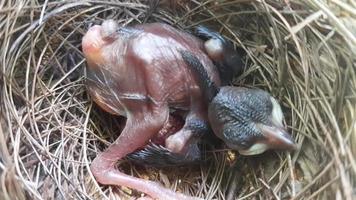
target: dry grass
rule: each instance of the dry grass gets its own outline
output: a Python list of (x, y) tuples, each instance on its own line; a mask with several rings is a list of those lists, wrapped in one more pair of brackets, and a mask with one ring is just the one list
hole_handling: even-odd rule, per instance
[(204, 24), (218, 30), (247, 52), (246, 61), (248, 68), (244, 75), (236, 80), (236, 85), (251, 85), (268, 90), (282, 102), (290, 131), (301, 147), (298, 151), (290, 153), (279, 153), (269, 152), (261, 156), (245, 158), (238, 155), (232, 163), (224, 150), (207, 153), (212, 160), (209, 165), (176, 170), (172, 174), (170, 169), (158, 170), (124, 164), (127, 173), (146, 178), (157, 180), (169, 187), (209, 199), (355, 199), (356, 175), (356, 22), (356, 4), (354, 0), (304, 1), (232, 0), (177, 2), (173, 7), (164, 2), (154, 10), (145, 5), (145, 1), (133, 0), (123, 2), (115, 1), (75, 1), (65, 2), (8, 0), (0, 2), (0, 43), (1, 47), (0, 94), (0, 199), (117, 199), (121, 196), (140, 195), (124, 188), (98, 186), (88, 169), (91, 159), (118, 136), (118, 120), (100, 111), (90, 102), (83, 85), (84, 60), (80, 50), (81, 37), (92, 23), (98, 23), (107, 18), (117, 19), (122, 25), (155, 21), (163, 21), (186, 29), (198, 24)]

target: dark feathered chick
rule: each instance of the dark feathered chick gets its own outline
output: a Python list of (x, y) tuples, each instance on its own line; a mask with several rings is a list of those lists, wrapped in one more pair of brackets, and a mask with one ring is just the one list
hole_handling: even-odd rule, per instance
[(215, 134), (224, 141), (229, 147), (237, 150), (244, 155), (254, 155), (259, 154), (269, 149), (280, 149), (291, 150), (296, 147), (294, 141), (286, 131), (283, 125), (283, 114), (279, 103), (268, 93), (259, 89), (251, 89), (227, 86), (221, 88), (209, 105), (209, 120), (213, 129)]
[(284, 117), (279, 103), (268, 93), (262, 90), (228, 86), (217, 87), (207, 74), (202, 64), (194, 55), (189, 52), (181, 52), (183, 58), (191, 70), (196, 80), (203, 91), (206, 99), (209, 105), (208, 114), (210, 124), (216, 136), (223, 140), (230, 148), (237, 150), (244, 155), (254, 155), (262, 153), (269, 149), (273, 149), (292, 150), (296, 148), (295, 143), (283, 126)]

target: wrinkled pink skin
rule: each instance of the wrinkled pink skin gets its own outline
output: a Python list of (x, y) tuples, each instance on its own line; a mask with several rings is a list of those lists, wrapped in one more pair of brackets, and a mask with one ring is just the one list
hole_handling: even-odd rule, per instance
[[(84, 37), (82, 43), (83, 51), (87, 60), (88, 86), (89, 93), (96, 103), (105, 110), (113, 114), (126, 116), (127, 120), (125, 128), (115, 142), (102, 153), (95, 158), (91, 165), (91, 170), (97, 181), (103, 184), (126, 186), (147, 194), (153, 198), (162, 199), (198, 199), (168, 190), (158, 183), (137, 178), (125, 174), (114, 168), (117, 161), (147, 144), (151, 140), (156, 139), (157, 135), (163, 127), (167, 127), (171, 108), (182, 110), (182, 115), (187, 121), (194, 118), (207, 121), (207, 106), (202, 98), (202, 94), (198, 86), (189, 72), (188, 67), (182, 59), (178, 50), (186, 50), (194, 53), (204, 65), (212, 80), (219, 85), (220, 81), (216, 70), (213, 64), (204, 52), (202, 41), (189, 34), (179, 31), (163, 24), (155, 23), (137, 26), (137, 32), (132, 37), (114, 33), (107, 35), (103, 27), (98, 25), (91, 27)], [(182, 153), (192, 134), (184, 128), (165, 139), (165, 146), (173, 152)]]

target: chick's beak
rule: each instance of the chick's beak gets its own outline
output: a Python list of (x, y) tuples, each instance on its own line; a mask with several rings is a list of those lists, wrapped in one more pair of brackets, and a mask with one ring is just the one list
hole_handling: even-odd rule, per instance
[(285, 129), (286, 128), (273, 126), (263, 125), (260, 124), (258, 125), (264, 137), (264, 141), (260, 141), (265, 144), (271, 149), (288, 150), (292, 151), (297, 149), (297, 146), (293, 139)]

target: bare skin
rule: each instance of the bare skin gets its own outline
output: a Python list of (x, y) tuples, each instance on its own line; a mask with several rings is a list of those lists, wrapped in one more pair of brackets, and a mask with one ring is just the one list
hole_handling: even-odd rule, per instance
[(185, 123), (181, 129), (172, 135), (165, 138), (164, 146), (171, 152), (184, 155), (188, 151), (187, 147), (196, 131), (190, 127), (190, 121), (207, 123), (206, 105), (199, 88), (191, 76), (186, 64), (180, 55), (179, 50), (193, 51), (205, 65), (208, 72), (218, 84), (220, 81), (214, 65), (204, 52), (202, 41), (191, 35), (176, 30), (169, 26), (162, 24), (152, 24), (119, 30), (112, 21), (108, 21), (101, 26), (92, 26), (82, 40), (83, 51), (88, 63), (87, 73), (88, 79), (87, 85), (89, 93), (97, 104), (105, 110), (113, 114), (127, 117), (126, 125), (121, 134), (114, 143), (94, 159), (91, 165), (91, 169), (98, 182), (105, 184), (126, 186), (145, 193), (153, 198), (162, 199), (198, 199), (174, 192), (161, 186), (160, 184), (126, 175), (114, 167), (117, 161), (145, 146), (148, 142), (156, 139), (163, 127), (167, 127), (169, 116), (172, 109), (179, 109), (185, 119)]

